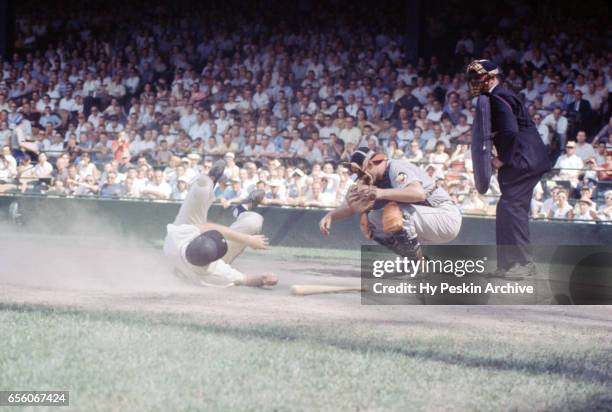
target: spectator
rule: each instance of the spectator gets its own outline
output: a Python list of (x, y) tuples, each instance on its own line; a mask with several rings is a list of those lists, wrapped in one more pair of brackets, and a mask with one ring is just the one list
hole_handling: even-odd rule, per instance
[(578, 131), (576, 138), (577, 141), (575, 151), (576, 155), (581, 158), (584, 162), (589, 159), (595, 156), (595, 151), (592, 145), (586, 142), (587, 135), (585, 131), (581, 130), (582, 131)]
[(272, 180), (269, 185), (269, 191), (267, 191), (264, 199), (262, 204), (273, 205), (283, 205), (287, 204), (287, 200), (286, 196), (283, 192), (282, 186), (282, 182), (278, 180)]
[(354, 125), (354, 121), (352, 117), (348, 116), (346, 119), (346, 123), (344, 129), (340, 131), (339, 138), (346, 144), (351, 144), (356, 145), (360, 142), (361, 138), (361, 130)]
[[(34, 38), (27, 44), (46, 44), (45, 49), (17, 55), (4, 65), (5, 77), (0, 95), (0, 144), (9, 146), (0, 173), (9, 177), (24, 153), (31, 157), (27, 171), (38, 166), (36, 155), (43, 152), (52, 158), (42, 163), (56, 166), (51, 175), (62, 180), (67, 191), (83, 190), (91, 174), (103, 186), (110, 172), (118, 173), (117, 182), (124, 182), (127, 196), (137, 196), (156, 180), (150, 165), (163, 170), (174, 195), (182, 179), (189, 181), (212, 164), (211, 158), (200, 165), (199, 155), (234, 155), (229, 178), (238, 177), (244, 190), (275, 182), (288, 203), (296, 205), (312, 194), (312, 185), (319, 183), (324, 194), (349, 186), (348, 180), (335, 181), (335, 173), (318, 173), (321, 162), (340, 163), (360, 144), (386, 151), (390, 157), (408, 157), (439, 177), (439, 184), (452, 185), (457, 199), (470, 194), (473, 184), (465, 176), (472, 171), (468, 145), (475, 109), (469, 97), (462, 61), (472, 54), (488, 55), (502, 63), (508, 85), (522, 92), (543, 142), (550, 145), (551, 155), (566, 151), (558, 160), (559, 180), (568, 180), (574, 186), (584, 179), (612, 180), (612, 161), (606, 147), (612, 123), (609, 116), (610, 59), (574, 44), (573, 25), (561, 19), (555, 26), (544, 24), (533, 12), (511, 17), (540, 30), (521, 33), (522, 46), (511, 45), (511, 34), (491, 32), (485, 24), (476, 35), (463, 30), (464, 20), (445, 15), (446, 33), (462, 33), (456, 44), (456, 56), (440, 62), (436, 56), (413, 67), (404, 56), (411, 54), (404, 44), (391, 41), (398, 28), (392, 19), (373, 11), (360, 23), (358, 10), (349, 10), (352, 26), (339, 19), (332, 24), (316, 11), (307, 31), (287, 14), (277, 24), (266, 9), (255, 15), (246, 7), (242, 34), (225, 41), (207, 41), (224, 37), (221, 21), (206, 17), (225, 7), (216, 4), (211, 11), (191, 10), (192, 16), (203, 24), (159, 25), (159, 12), (171, 20), (182, 16), (162, 5), (154, 13), (125, 4), (126, 12), (113, 17), (113, 26), (124, 35), (107, 44), (95, 28), (106, 23), (88, 9), (77, 5), (67, 16), (50, 13), (42, 19), (54, 21), (53, 37)], [(593, 44), (605, 44), (603, 34), (596, 23), (579, 34)], [(138, 15), (142, 26), (152, 27), (144, 41), (129, 16)], [(576, 149), (565, 149), (565, 140), (578, 132)], [(304, 176), (294, 178), (293, 164), (300, 164)], [(244, 163), (250, 157), (261, 164), (260, 170)], [(323, 53), (303, 52), (315, 44)], [(272, 37), (266, 34), (271, 26), (278, 29)], [(492, 18), (501, 16), (500, 10), (493, 10)], [(591, 149), (588, 143), (599, 128)], [(380, 25), (364, 24), (373, 19)], [(295, 180), (302, 181), (296, 192)], [(602, 15), (599, 27), (606, 24)]]
[(224, 175), (229, 179), (231, 180), (232, 179), (239, 178), (239, 167), (236, 165), (235, 160), (235, 156), (233, 152), (229, 152), (225, 154), (224, 158), (226, 162), (226, 166), (224, 171)]
[(598, 215), (599, 219), (604, 221), (608, 221), (612, 220), (612, 190), (609, 190), (604, 193), (604, 199), (605, 203), (601, 206), (598, 211)]
[(593, 208), (593, 203), (590, 199), (586, 198), (581, 198), (578, 202), (578, 211), (573, 214), (573, 219), (576, 220), (588, 221), (593, 220), (598, 220), (598, 216), (596, 212)]
[(461, 211), (468, 214), (487, 214), (487, 206), (480, 196), (477, 189), (471, 190), (469, 198), (461, 205)]
[(541, 114), (537, 113), (533, 115), (533, 120), (537, 129), (538, 132), (543, 142), (546, 146), (550, 146), (551, 142), (550, 135), (550, 131), (549, 126), (543, 123)]
[(154, 176), (153, 181), (149, 182), (146, 186), (141, 192), (141, 196), (148, 198), (160, 200), (165, 200), (169, 199), (172, 193), (172, 189), (170, 185), (166, 182), (166, 178), (162, 170), (158, 170), (154, 172)]
[[(412, 161), (410, 162), (418, 163), (422, 161), (424, 157), (423, 151), (421, 150), (419, 146), (419, 142), (415, 140), (413, 140), (407, 147), (405, 154), (407, 160)], [(442, 147), (444, 147), (443, 144)]]
[(39, 120), (39, 124), (43, 127), (47, 126), (47, 124), (51, 124), (52, 128), (54, 129), (61, 125), (61, 121), (60, 117), (53, 113), (52, 114), (51, 108), (52, 107), (49, 106), (45, 107), (44, 112), (41, 116)]
[(561, 107), (555, 107), (552, 112), (545, 117), (543, 121), (543, 125), (550, 127), (553, 132), (559, 137), (559, 146), (562, 150), (565, 146), (567, 129), (568, 129), (568, 119), (562, 115)]
[(560, 189), (558, 193), (556, 199), (555, 207), (550, 209), (548, 213), (548, 218), (555, 219), (567, 219), (569, 220), (573, 218), (573, 209), (567, 201), (568, 194), (564, 189)]
[(126, 187), (122, 184), (117, 182), (117, 174), (114, 172), (109, 172), (106, 177), (106, 181), (100, 188), (100, 196), (105, 197), (120, 197), (124, 196), (126, 192)]
[[(92, 175), (87, 175), (83, 180), (78, 182), (75, 189), (73, 194), (76, 196), (90, 196), (97, 195), (100, 187), (96, 183), (96, 181)], [(61, 181), (60, 180), (56, 180), (56, 183)]]
[(172, 193), (172, 200), (182, 201), (186, 198), (188, 191), (188, 187), (189, 187), (187, 179), (183, 177), (179, 177), (176, 182), (176, 186)]
[(553, 169), (559, 169), (559, 175), (557, 176), (557, 180), (567, 180), (571, 182), (574, 187), (577, 183), (577, 179), (580, 171), (584, 166), (582, 159), (576, 154), (576, 143), (572, 141), (566, 143), (566, 153), (558, 158), (556, 163)]
[(582, 99), (583, 93), (580, 89), (574, 91), (574, 100), (567, 107), (568, 116), (574, 121), (576, 130), (585, 130), (592, 131), (592, 110), (589, 101)]
[(336, 197), (331, 195), (323, 192), (321, 182), (313, 182), (302, 204), (309, 207), (334, 207), (336, 204)]
[(40, 179), (42, 178), (46, 179), (52, 177), (53, 167), (48, 161), (48, 159), (45, 153), (40, 153), (38, 158), (38, 162), (34, 168), (34, 173), (35, 177)]

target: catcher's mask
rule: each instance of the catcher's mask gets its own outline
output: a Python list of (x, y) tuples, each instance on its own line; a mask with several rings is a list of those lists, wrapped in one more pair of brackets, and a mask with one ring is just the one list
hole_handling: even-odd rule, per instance
[(388, 158), (383, 154), (378, 153), (366, 147), (360, 147), (351, 155), (350, 162), (345, 165), (352, 172), (350, 173), (356, 174), (358, 178), (362, 178), (365, 175), (369, 175), (366, 171), (367, 165), (370, 163), (375, 164), (379, 164)]
[(480, 95), (489, 91), (489, 86), (490, 80), (500, 73), (496, 64), (488, 60), (474, 60), (468, 65), (466, 70), (469, 86), (470, 96), (475, 97)]

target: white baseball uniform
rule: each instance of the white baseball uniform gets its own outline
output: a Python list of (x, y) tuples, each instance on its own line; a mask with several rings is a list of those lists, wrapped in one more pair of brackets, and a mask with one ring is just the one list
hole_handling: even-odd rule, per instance
[[(237, 242), (228, 241), (228, 250), (224, 257), (205, 266), (193, 266), (185, 259), (185, 251), (189, 243), (201, 233), (198, 226), (207, 222), (207, 213), (215, 198), (213, 190), (215, 185), (207, 175), (202, 174), (193, 183), (173, 223), (167, 225), (167, 233), (164, 243), (164, 254), (172, 258), (176, 269), (183, 275), (194, 279), (201, 284), (222, 287), (232, 286), (234, 282), (244, 280), (245, 275), (230, 265), (245, 249), (245, 245)], [(253, 235), (261, 232), (264, 217), (254, 212), (248, 211), (240, 214), (230, 229), (246, 234)]]

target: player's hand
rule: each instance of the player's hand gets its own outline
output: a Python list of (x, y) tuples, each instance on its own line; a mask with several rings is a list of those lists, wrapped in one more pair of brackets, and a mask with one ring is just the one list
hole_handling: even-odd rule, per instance
[(262, 282), (264, 287), (268, 286), (266, 287), (274, 286), (278, 283), (278, 279), (274, 274), (268, 273), (263, 275), (262, 276)]
[(248, 241), (247, 245), (252, 248), (255, 249), (265, 249), (269, 246), (269, 242), (267, 237), (264, 235), (259, 234), (257, 235), (250, 235)]
[(320, 231), (323, 235), (327, 236), (331, 233), (330, 232), (332, 221), (331, 216), (327, 213), (321, 220), (319, 224)]
[(491, 161), (492, 167), (495, 169), (499, 169), (503, 166), (503, 162), (497, 157), (493, 157)]

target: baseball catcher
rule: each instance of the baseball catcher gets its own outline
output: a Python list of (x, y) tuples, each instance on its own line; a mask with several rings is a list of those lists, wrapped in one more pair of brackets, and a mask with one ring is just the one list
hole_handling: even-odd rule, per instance
[[(511, 279), (519, 279), (535, 274), (535, 268), (529, 248), (529, 212), (533, 189), (541, 178), (551, 167), (547, 151), (532, 120), (523, 104), (513, 92), (501, 85), (498, 78), (499, 70), (495, 63), (488, 60), (474, 60), (467, 68), (471, 97), (478, 97), (476, 114), (473, 125), (472, 159), (474, 167), (474, 177), (477, 190), (484, 194), (488, 189), (493, 168), (497, 169), (501, 196), (497, 204), (496, 217), (496, 231), (498, 275)], [(497, 156), (492, 155), (492, 146), (496, 148)]]
[(261, 234), (263, 217), (253, 210), (263, 198), (264, 192), (255, 189), (235, 211), (236, 221), (229, 227), (207, 221), (208, 210), (215, 199), (213, 190), (215, 184), (222, 175), (226, 166), (225, 161), (219, 160), (213, 166), (207, 175), (201, 174), (193, 184), (173, 223), (167, 225), (167, 233), (164, 244), (164, 254), (172, 259), (176, 274), (193, 282), (207, 286), (225, 287), (234, 286), (273, 286), (278, 282), (274, 275), (262, 275), (244, 274), (232, 267), (231, 263), (240, 255), (247, 246), (257, 249), (265, 249), (268, 244), (267, 238)]
[(365, 147), (360, 147), (353, 154), (348, 165), (357, 178), (356, 184), (350, 188), (342, 205), (327, 214), (320, 222), (320, 230), (324, 235), (328, 235), (333, 221), (349, 218), (356, 214), (360, 214), (360, 228), (366, 239), (372, 239), (401, 256), (418, 259), (422, 256), (421, 243), (441, 243), (448, 242), (455, 238), (460, 230), (462, 218), (460, 212), (446, 191), (436, 186), (432, 178), (422, 169), (408, 161), (390, 159)]

